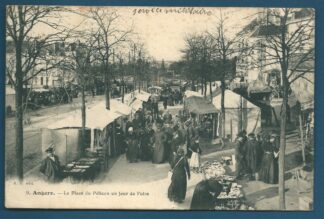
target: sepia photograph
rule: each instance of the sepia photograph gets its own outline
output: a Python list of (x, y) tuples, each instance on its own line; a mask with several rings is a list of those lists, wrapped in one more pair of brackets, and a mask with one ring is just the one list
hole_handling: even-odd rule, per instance
[(5, 19), (5, 144), (5, 191), (5, 207), (31, 209), (184, 210), (236, 211), (312, 211), (314, 190), (314, 104), (315, 62), (315, 8), (209, 7), (69, 6), (37, 5), (7, 5)]

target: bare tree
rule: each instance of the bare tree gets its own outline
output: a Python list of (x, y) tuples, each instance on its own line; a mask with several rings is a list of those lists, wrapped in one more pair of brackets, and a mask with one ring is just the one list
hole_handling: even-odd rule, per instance
[(121, 21), (121, 17), (115, 9), (110, 9), (92, 8), (86, 15), (90, 20), (94, 22), (96, 30), (96, 38), (97, 42), (95, 46), (99, 53), (102, 66), (102, 70), (104, 75), (105, 90), (106, 104), (106, 108), (110, 110), (110, 78), (112, 74), (110, 71), (110, 66), (109, 59), (112, 54), (112, 49), (123, 42), (125, 42), (132, 31), (132, 27), (124, 29)]
[[(46, 53), (46, 48), (50, 45), (57, 41), (62, 41), (62, 38), (66, 30), (56, 23), (57, 19), (51, 19), (54, 18), (58, 18), (61, 8), (57, 7), (27, 6), (20, 5), (16, 6), (11, 5), (6, 7), (6, 36), (8, 41), (12, 41), (14, 50), (14, 54), (15, 68), (12, 72), (7, 71), (7, 75), (9, 79), (14, 86), (16, 94), (15, 93), (16, 105), (16, 174), (19, 180), (23, 181), (23, 85), (40, 73), (56, 67), (57, 62), (49, 62)], [(50, 33), (45, 36), (39, 37), (33, 37), (33, 29), (39, 25), (44, 25), (56, 31), (54, 33)]]
[(276, 64), (280, 66), (281, 72), (282, 97), (283, 99), (282, 104), (280, 130), (279, 182), (279, 206), (282, 210), (286, 208), (285, 201), (285, 181), (284, 177), (285, 173), (285, 159), (286, 137), (287, 110), (290, 87), (297, 79), (302, 78), (307, 74), (314, 71), (314, 44), (314, 20), (315, 12), (311, 9), (302, 9), (308, 15), (294, 23), (290, 20), (296, 15), (297, 9), (284, 8), (278, 9), (268, 10), (266, 14), (267, 18), (266, 24), (267, 32), (264, 40), (266, 59), (268, 65), (272, 64)]
[(212, 82), (213, 78), (213, 70), (214, 62), (217, 57), (217, 51), (215, 42), (213, 38), (203, 32), (202, 34), (196, 34), (187, 36), (185, 40), (186, 44), (186, 48), (182, 51), (185, 53), (185, 57), (188, 68), (188, 77), (196, 80), (200, 80), (201, 86), (201, 92), (206, 98), (207, 88), (207, 82)]
[(64, 62), (61, 67), (63, 67), (66, 69), (72, 70), (75, 74), (78, 80), (78, 83), (81, 88), (81, 106), (82, 128), (82, 133), (83, 143), (86, 142), (85, 138), (86, 114), (85, 91), (87, 86), (91, 80), (92, 76), (91, 72), (92, 65), (95, 61), (95, 53), (94, 46), (96, 42), (96, 37), (93, 33), (88, 30), (83, 30), (82, 32), (74, 31), (74, 33), (77, 37), (70, 37), (75, 40), (69, 45), (73, 46), (72, 51), (66, 54)]
[(234, 63), (230, 63), (233, 56), (238, 56), (238, 43), (240, 42), (241, 36), (239, 35), (229, 36), (228, 31), (226, 24), (227, 17), (224, 17), (223, 13), (220, 9), (220, 14), (215, 33), (209, 33), (210, 36), (215, 40), (217, 52), (219, 57), (220, 63), (217, 65), (219, 70), (218, 75), (219, 73), (219, 79), (218, 79), (221, 83), (221, 137), (224, 138), (225, 136), (225, 108), (224, 104), (226, 84), (225, 80), (231, 80), (235, 73), (235, 66), (230, 65), (236, 63), (236, 59), (233, 59)]

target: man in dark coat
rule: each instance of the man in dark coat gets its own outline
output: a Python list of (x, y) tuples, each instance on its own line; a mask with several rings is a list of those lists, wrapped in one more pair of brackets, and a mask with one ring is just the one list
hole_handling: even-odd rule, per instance
[(229, 185), (228, 187), (224, 188), (223, 189), (223, 185), (216, 180), (214, 179), (208, 179), (200, 182), (196, 185), (193, 195), (190, 207), (191, 210), (214, 210), (216, 201), (221, 192), (225, 189), (227, 194), (230, 192), (231, 186)]
[(238, 179), (242, 177), (245, 173), (246, 165), (244, 157), (245, 151), (245, 144), (244, 139), (242, 135), (242, 133), (240, 133), (237, 138), (236, 141), (235, 149), (236, 167), (236, 176)]
[(259, 151), (259, 144), (255, 137), (256, 136), (252, 133), (251, 132), (248, 136), (248, 139), (246, 145), (246, 159), (247, 169), (249, 173), (250, 175), (251, 173), (251, 178), (254, 178), (257, 171)]
[(125, 137), (124, 133), (120, 125), (118, 124), (117, 123), (116, 130), (116, 140), (117, 154), (121, 154), (125, 153), (126, 150)]
[(187, 131), (186, 138), (187, 138), (186, 140), (187, 148), (190, 148), (192, 143), (194, 142), (195, 132), (194, 127), (193, 129), (192, 121), (190, 120), (186, 121), (185, 123), (187, 127)]
[(55, 151), (53, 147), (52, 146), (54, 145), (52, 145), (45, 151), (47, 154), (46, 158), (42, 161), (40, 168), (40, 172), (45, 176), (47, 181), (51, 183), (56, 183), (61, 181), (62, 179), (62, 168), (60, 164), (59, 159), (57, 155), (55, 155)]

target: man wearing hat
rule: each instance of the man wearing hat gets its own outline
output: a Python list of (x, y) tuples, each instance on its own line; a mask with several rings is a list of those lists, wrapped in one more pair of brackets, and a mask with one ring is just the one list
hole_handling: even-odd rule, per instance
[(244, 157), (245, 153), (245, 145), (244, 138), (242, 133), (239, 133), (236, 140), (235, 152), (236, 166), (236, 176), (239, 180), (244, 174), (246, 166)]
[(47, 149), (45, 151), (47, 154), (46, 158), (42, 161), (40, 168), (40, 171), (45, 177), (48, 182), (55, 183), (60, 182), (62, 179), (62, 172), (58, 156), (56, 155), (55, 154), (54, 145), (52, 142)]
[(260, 147), (258, 142), (255, 137), (255, 135), (254, 133), (250, 133), (248, 136), (248, 138), (246, 146), (246, 162), (248, 171), (252, 178), (254, 178), (257, 171), (258, 162), (259, 160), (258, 156), (260, 155), (259, 151)]

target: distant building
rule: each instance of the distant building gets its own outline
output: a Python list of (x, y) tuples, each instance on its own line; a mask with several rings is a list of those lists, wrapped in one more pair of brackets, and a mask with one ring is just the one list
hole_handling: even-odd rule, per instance
[[(281, 68), (277, 60), (271, 59), (272, 49), (267, 48), (267, 37), (280, 33), (278, 17), (273, 16), (268, 9), (260, 9), (258, 16), (242, 29), (240, 33), (242, 38), (238, 50), (241, 55), (238, 57), (237, 66), (237, 76), (241, 76), (249, 84), (248, 88), (249, 96), (253, 93), (253, 97), (259, 97), (261, 102), (265, 100), (273, 107), (279, 119), (281, 108), (282, 98), (282, 93), (281, 89), (282, 83), (282, 79)], [(314, 99), (314, 61), (308, 61), (295, 68), (300, 59), (310, 48), (314, 48), (314, 33), (311, 33), (308, 39), (301, 43), (299, 48), (294, 51), (294, 56), (290, 58), (288, 69), (288, 76), (293, 69), (296, 76), (302, 72), (304, 76), (292, 82), (289, 103), (290, 107), (294, 106), (297, 99), (301, 104), (302, 108), (308, 107), (312, 107)], [(288, 17), (287, 28), (288, 33), (292, 34), (299, 27), (307, 22), (311, 25), (314, 25), (313, 13), (313, 9), (297, 9)], [(266, 93), (270, 91), (270, 100)], [(293, 74), (290, 81), (294, 76)]]
[[(40, 52), (42, 57), (41, 59), (36, 60), (36, 67), (29, 71), (30, 78), (34, 74), (41, 69), (46, 69), (30, 79), (25, 85), (33, 88), (54, 87), (60, 87), (69, 82), (73, 81), (75, 77), (74, 72), (69, 69), (65, 68), (55, 67), (57, 68), (48, 69), (47, 65), (50, 65), (50, 62), (57, 61), (64, 59), (69, 52), (73, 52), (76, 47), (76, 44), (67, 44), (57, 42), (51, 45), (50, 45), (45, 48)], [(7, 84), (10, 84), (9, 73), (14, 80), (15, 64), (15, 54), (14, 45), (12, 41), (6, 41), (6, 65), (7, 75), (6, 73), (7, 81), (6, 79)], [(33, 45), (23, 44), (23, 51), (27, 49), (32, 47)], [(36, 39), (33, 43), (37, 44)]]

